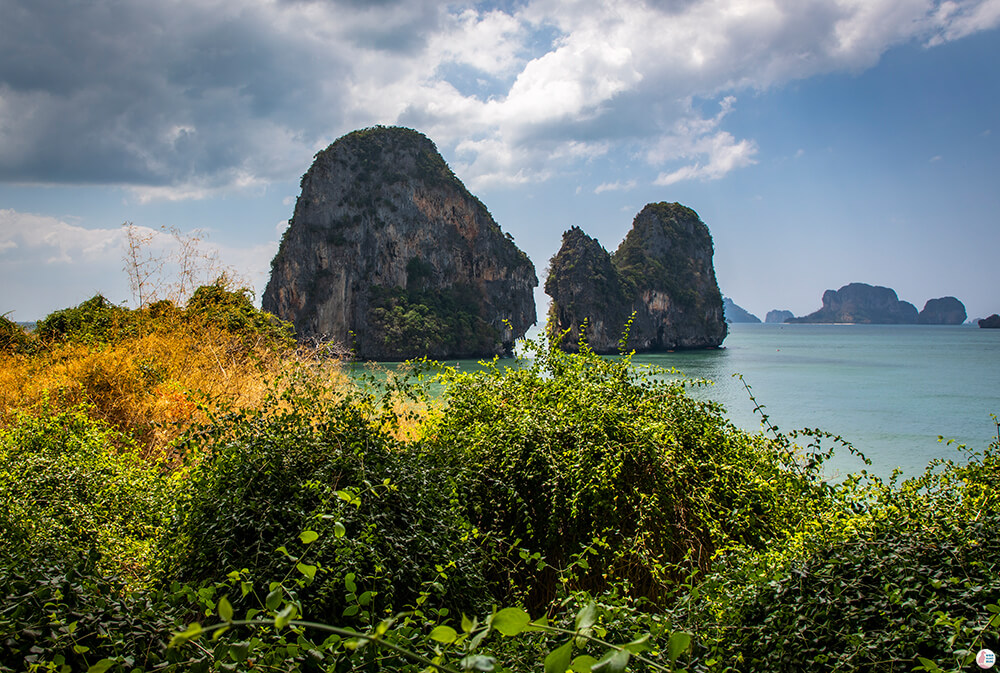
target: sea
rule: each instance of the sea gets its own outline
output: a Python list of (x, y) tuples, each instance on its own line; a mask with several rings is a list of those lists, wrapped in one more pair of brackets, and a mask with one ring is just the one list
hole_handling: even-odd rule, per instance
[[(1000, 438), (1000, 428), (992, 415), (1000, 416), (1000, 331), (967, 326), (770, 324), (735, 323), (720, 349), (634, 355), (636, 366), (651, 365), (663, 370), (662, 376), (709, 380), (711, 384), (691, 388), (692, 395), (719, 402), (734, 425), (751, 432), (770, 431), (762, 426), (761, 411), (780, 432), (816, 428), (843, 438), (872, 462), (867, 466), (847, 448), (839, 448), (825, 466), (825, 476), (835, 481), (861, 469), (887, 480), (898, 469), (904, 478), (921, 474), (932, 460), (942, 458), (965, 462), (969, 451), (982, 450)], [(446, 363), (469, 371), (482, 367), (474, 360)], [(500, 362), (516, 367), (515, 360)]]
[(678, 369), (688, 377), (711, 379), (712, 385), (694, 392), (724, 405), (728, 419), (745, 430), (762, 431), (760, 406), (771, 424), (784, 432), (806, 428), (819, 429), (841, 437), (872, 461), (868, 467), (848, 450), (839, 450), (825, 467), (832, 480), (863, 469), (885, 479), (898, 469), (907, 477), (922, 473), (932, 459), (943, 458), (964, 462), (967, 450), (982, 450), (999, 438), (994, 414), (1000, 416), (1000, 331), (966, 326), (765, 324), (732, 323), (722, 349), (634, 356), (634, 361)]

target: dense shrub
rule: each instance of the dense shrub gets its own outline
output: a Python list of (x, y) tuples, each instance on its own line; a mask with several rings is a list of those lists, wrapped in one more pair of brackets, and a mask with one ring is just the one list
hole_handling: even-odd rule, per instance
[(0, 550), (0, 566), (16, 566), (25, 559), (44, 557), (52, 564), (96, 556), (99, 569), (124, 576), (131, 581), (143, 580), (154, 561), (171, 499), (171, 488), (154, 463), (141, 459), (133, 441), (102, 422), (93, 420), (84, 408), (46, 414), (21, 416), (11, 428), (0, 430), (0, 516), (0, 526), (6, 539)]
[(191, 443), (198, 456), (190, 474), (188, 497), (178, 511), (175, 577), (188, 581), (217, 579), (232, 571), (241, 571), (244, 580), (264, 584), (287, 573), (290, 558), (306, 554), (299, 533), (311, 530), (320, 536), (308, 544), (308, 564), (317, 568), (309, 589), (301, 594), (312, 616), (333, 619), (360, 614), (366, 618), (412, 606), (428, 587), (436, 604), (469, 610), (489, 604), (483, 581), (483, 546), (455, 505), (468, 497), (465, 469), (444, 454), (430, 456), (416, 444), (400, 444), (392, 433), (399, 421), (388, 398), (356, 389), (325, 391), (317, 378), (308, 374), (254, 410), (220, 417)]
[(38, 322), (35, 330), (38, 337), (45, 342), (70, 340), (88, 343), (101, 343), (136, 335), (140, 332), (139, 313), (112, 303), (98, 294), (77, 306), (55, 311)]
[(30, 335), (18, 324), (6, 318), (6, 316), (0, 315), (0, 352), (21, 352), (29, 349), (32, 342)]
[(967, 670), (977, 650), (1000, 640), (1000, 491), (996, 488), (1000, 448), (995, 444), (984, 453), (971, 455), (965, 462), (938, 461), (922, 475), (899, 484), (863, 483), (851, 478), (838, 488), (835, 497), (854, 511), (841, 519), (842, 530), (832, 531), (817, 521), (803, 546), (772, 550), (764, 559), (739, 559), (706, 580), (673, 617), (699, 632), (699, 652), (693, 670), (776, 671), (854, 671)]
[(658, 371), (637, 369), (628, 359), (599, 358), (582, 345), (581, 354), (571, 355), (549, 345), (536, 344), (529, 364), (506, 371), (495, 364), (482, 372), (449, 374), (444, 395), (448, 407), (432, 433), (434, 451), (458, 450), (483, 477), (467, 507), (478, 529), (503, 536), (544, 561), (539, 573), (515, 580), (523, 587), (531, 586), (534, 604), (543, 605), (554, 597), (557, 568), (566, 566), (586, 548), (601, 550), (589, 563), (594, 566), (578, 586), (599, 591), (624, 581), (633, 594), (660, 601), (670, 593), (673, 581), (693, 568), (707, 569), (719, 548), (735, 545), (758, 549), (779, 539), (809, 516), (825, 493), (815, 470), (804, 469), (786, 444), (741, 432), (727, 421), (716, 403), (696, 401), (685, 392), (686, 382), (666, 379)]

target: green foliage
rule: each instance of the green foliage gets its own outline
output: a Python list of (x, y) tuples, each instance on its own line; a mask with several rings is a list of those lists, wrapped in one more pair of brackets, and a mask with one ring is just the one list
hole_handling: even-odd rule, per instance
[(134, 336), (139, 333), (139, 323), (136, 312), (112, 303), (98, 294), (77, 306), (56, 311), (39, 321), (36, 327), (36, 333), (42, 341), (78, 341), (88, 343), (103, 343), (125, 336)]
[[(461, 284), (443, 288), (425, 288), (419, 282), (406, 289), (375, 287), (371, 288), (371, 329), (381, 336), (386, 359), (404, 359), (420, 352), (430, 357), (440, 357), (446, 354), (471, 355), (494, 352), (499, 348), (500, 332), (481, 317), (481, 298), (475, 289)], [(418, 280), (423, 277), (424, 266), (411, 262), (407, 269)]]
[[(924, 475), (898, 483), (854, 475), (833, 486), (819, 478), (831, 436), (815, 429), (782, 434), (765, 419), (769, 437), (733, 428), (717, 405), (692, 399), (685, 383), (622, 359), (566, 354), (552, 344), (535, 343), (519, 368), (462, 373), (444, 369), (442, 408), (424, 415), (416, 440), (398, 440), (412, 407), (431, 403), (420, 380), (366, 378), (353, 387), (334, 388), (307, 367), (291, 371), (257, 409), (215, 414), (185, 437), (185, 464), (170, 466), (140, 460), (131, 438), (89, 417), (85, 408), (20, 417), (0, 434), (0, 670), (355, 670), (444, 671), (543, 670), (547, 673), (625, 671), (967, 670), (977, 649), (1000, 639), (1000, 445), (932, 465)], [(175, 317), (180, 309), (166, 304), (147, 309)]]
[(445, 398), (449, 407), (432, 434), (438, 451), (460, 446), (467, 462), (481, 471), (483, 480), (469, 503), (470, 515), (479, 529), (510, 538), (521, 558), (544, 558), (533, 571), (511, 578), (516, 587), (531, 591), (530, 605), (541, 606), (554, 598), (559, 586), (556, 570), (586, 548), (594, 550), (575, 586), (598, 591), (623, 582), (631, 594), (662, 602), (671, 592), (671, 584), (686, 567), (708, 569), (717, 550), (734, 545), (760, 549), (806, 518), (824, 494), (815, 471), (802, 470), (787, 446), (739, 431), (726, 420), (717, 404), (696, 401), (685, 393), (683, 382), (666, 380), (655, 370), (640, 370), (628, 359), (599, 358), (583, 346), (580, 355), (566, 354), (553, 345), (534, 344), (530, 360), (518, 369), (505, 370), (494, 364), (482, 372), (448, 374)]
[(252, 293), (246, 289), (229, 290), (221, 280), (215, 284), (198, 287), (182, 310), (169, 300), (162, 300), (136, 310), (113, 304), (99, 294), (77, 306), (54, 312), (37, 323), (36, 334), (42, 342), (77, 342), (98, 345), (116, 342), (155, 331), (172, 329), (183, 321), (192, 326), (214, 326), (244, 337), (249, 344), (262, 342), (271, 347), (292, 346), (294, 342), (291, 326), (271, 315), (254, 307), (252, 303)]
[(184, 317), (190, 322), (216, 325), (232, 333), (242, 335), (251, 340), (262, 340), (268, 345), (289, 347), (294, 344), (294, 340), (291, 325), (253, 306), (251, 290), (245, 289), (229, 290), (221, 282), (197, 288), (187, 303), (183, 312)]
[(466, 472), (446, 455), (428, 455), (415, 445), (401, 445), (388, 431), (399, 423), (386, 398), (376, 391), (346, 390), (331, 399), (305, 379), (266, 401), (259, 410), (217, 418), (212, 426), (191, 440), (199, 460), (190, 472), (188, 496), (177, 511), (174, 577), (188, 581), (215, 579), (231, 571), (241, 571), (247, 580), (260, 584), (284, 574), (289, 561), (298, 562), (307, 544), (310, 561), (297, 569), (315, 580), (301, 598), (314, 604), (313, 617), (370, 620), (375, 615), (428, 601), (467, 610), (489, 604), (482, 575), (486, 559), (483, 545), (453, 503), (468, 498)]
[(31, 336), (18, 324), (10, 320), (5, 315), (0, 315), (0, 352), (23, 352), (31, 349), (33, 342)]
[(127, 575), (134, 581), (143, 579), (156, 561), (156, 546), (162, 533), (170, 494), (170, 484), (163, 479), (157, 465), (142, 459), (132, 440), (101, 421), (94, 420), (83, 407), (67, 411), (19, 416), (13, 425), (0, 431), (0, 523), (6, 540), (0, 548), (0, 566), (9, 567), (43, 555), (52, 564), (96, 555), (98, 568)]
[(1000, 534), (1000, 496), (996, 486), (999, 448), (995, 443), (985, 453), (969, 455), (966, 462), (936, 461), (925, 474), (896, 485), (850, 477), (832, 491), (831, 498), (841, 506), (837, 521), (813, 521), (802, 542), (753, 557), (730, 560), (683, 600), (672, 617), (700, 632), (694, 670), (798, 671), (968, 670), (977, 649), (1000, 638)]

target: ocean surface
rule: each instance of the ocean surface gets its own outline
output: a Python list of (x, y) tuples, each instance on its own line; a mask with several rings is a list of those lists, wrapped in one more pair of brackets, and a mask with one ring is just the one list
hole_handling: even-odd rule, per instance
[[(676, 368), (689, 377), (709, 378), (715, 384), (698, 392), (723, 404), (733, 423), (747, 430), (760, 430), (760, 416), (741, 381), (732, 375), (741, 374), (772, 423), (784, 431), (816, 427), (843, 437), (872, 461), (869, 471), (886, 478), (898, 467), (907, 477), (919, 474), (933, 458), (963, 459), (959, 443), (979, 451), (997, 439), (997, 426), (990, 414), (1000, 415), (1000, 331), (966, 326), (733, 324), (721, 350), (634, 356), (635, 362)], [(843, 449), (826, 465), (831, 478), (866, 468)]]
[[(907, 476), (916, 476), (935, 458), (965, 459), (960, 444), (979, 451), (997, 439), (997, 426), (990, 414), (1000, 415), (1000, 331), (966, 326), (932, 326), (732, 324), (722, 349), (635, 355), (634, 362), (679, 370), (687, 378), (709, 379), (713, 385), (692, 389), (692, 393), (721, 403), (733, 424), (750, 431), (761, 431), (761, 417), (742, 382), (733, 374), (741, 374), (774, 426), (783, 432), (815, 427), (842, 437), (873, 461), (869, 468), (843, 448), (826, 465), (827, 476), (835, 479), (863, 468), (886, 479), (897, 467)], [(449, 362), (463, 369), (479, 368), (475, 361)]]

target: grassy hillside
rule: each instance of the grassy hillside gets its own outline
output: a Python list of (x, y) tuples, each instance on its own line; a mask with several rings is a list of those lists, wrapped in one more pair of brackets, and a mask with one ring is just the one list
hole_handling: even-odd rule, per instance
[[(724, 671), (967, 670), (977, 649), (1000, 643), (1000, 522), (998, 444), (932, 466), (918, 480), (884, 483), (861, 474), (834, 485), (822, 480), (822, 464), (839, 440), (819, 432), (750, 434), (733, 427), (717, 404), (693, 400), (686, 389), (697, 382), (670, 382), (623, 359), (565, 353), (545, 342), (531, 344), (524, 367), (465, 373), (416, 362), (411, 376), (345, 378), (334, 360), (296, 348), (285, 326), (253, 308), (245, 294), (209, 285), (182, 308), (164, 302), (133, 312), (98, 298), (48, 317), (29, 335), (17, 331), (0, 343), (0, 643), (0, 670), (365, 670)], [(440, 397), (426, 393), (431, 378), (444, 386)]]

